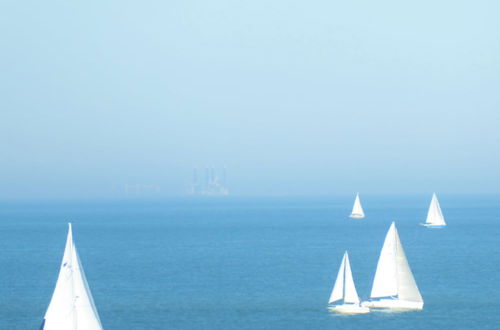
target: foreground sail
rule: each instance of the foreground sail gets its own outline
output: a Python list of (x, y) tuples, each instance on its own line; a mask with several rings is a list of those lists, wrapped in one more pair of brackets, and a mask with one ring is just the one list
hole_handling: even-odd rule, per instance
[(40, 330), (102, 330), (102, 326), (90, 292), (78, 254), (72, 238), (72, 231), (71, 224), (69, 224), (69, 229), (64, 253), (58, 278), (55, 289)]
[(349, 217), (352, 218), (356, 218), (360, 219), (365, 217), (365, 215), (362, 207), (361, 204), (359, 196), (359, 193), (357, 193), (353, 207), (352, 211)]
[(393, 221), (386, 236), (380, 255), (371, 292), (371, 299), (367, 302), (363, 302), (363, 306), (374, 308), (415, 309), (423, 309), (423, 301), (410, 268), (406, 257), (394, 222)]
[(329, 304), (342, 300), (344, 304), (338, 305), (330, 305), (329, 309), (336, 312), (343, 313), (354, 314), (369, 313), (369, 307), (362, 307), (354, 284), (349, 260), (347, 251), (346, 251), (342, 260), (335, 284), (329, 300)]
[(446, 224), (446, 223), (440, 207), (439, 202), (435, 193), (434, 193), (432, 197), (432, 199), (429, 208), (426, 221), (423, 225), (428, 227), (431, 228), (441, 228), (447, 225)]

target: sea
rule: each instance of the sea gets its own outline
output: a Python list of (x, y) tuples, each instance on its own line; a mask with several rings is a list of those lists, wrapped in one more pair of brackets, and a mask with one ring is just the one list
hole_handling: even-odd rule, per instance
[[(304, 197), (193, 197), (148, 200), (0, 201), (0, 329), (11, 330), (39, 329), (55, 285), (65, 244), (68, 222), (72, 222), (74, 238), (104, 330), (205, 329), (500, 329), (500, 196), (437, 194), (448, 226), (442, 229), (429, 229), (419, 225), (425, 218), (432, 195), (361, 195), (361, 199), (366, 215), (362, 220), (348, 219), (355, 195)], [(336, 315), (326, 308), (344, 251), (348, 250), (357, 291), (362, 299), (368, 299), (383, 240), (392, 221), (396, 223), (409, 263), (425, 303), (423, 310), (397, 313), (378, 312), (362, 315)]]

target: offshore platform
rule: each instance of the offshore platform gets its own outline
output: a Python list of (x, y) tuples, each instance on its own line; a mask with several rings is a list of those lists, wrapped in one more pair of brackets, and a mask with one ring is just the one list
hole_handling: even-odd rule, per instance
[(229, 195), (229, 191), (227, 187), (226, 179), (227, 179), (226, 173), (227, 169), (224, 165), (221, 170), (217, 172), (213, 166), (206, 166), (204, 169), (204, 174), (203, 183), (199, 178), (198, 171), (198, 167), (193, 167), (193, 172), (192, 183), (188, 191), (190, 195), (209, 196), (225, 196)]

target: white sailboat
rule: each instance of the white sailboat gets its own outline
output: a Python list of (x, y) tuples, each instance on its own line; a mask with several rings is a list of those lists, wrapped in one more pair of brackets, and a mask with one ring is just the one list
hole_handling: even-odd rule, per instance
[(342, 300), (344, 304), (336, 305), (329, 305), (329, 310), (341, 313), (356, 314), (369, 313), (370, 311), (368, 307), (362, 307), (354, 284), (347, 251), (346, 251), (342, 260), (340, 268), (329, 300), (329, 304)]
[(58, 278), (53, 295), (41, 326), (39, 330), (102, 330), (102, 326), (96, 309), (93, 300), (77, 251), (72, 238), (72, 228), (70, 223), (64, 253)]
[(439, 202), (435, 193), (433, 193), (427, 216), (426, 221), (423, 225), (429, 228), (441, 228), (447, 225), (446, 224), (446, 223), (440, 207)]
[(357, 193), (353, 207), (352, 211), (349, 217), (351, 218), (355, 218), (360, 219), (365, 217), (365, 215), (362, 207), (361, 204), (359, 196), (359, 193)]
[(392, 222), (383, 245), (378, 262), (372, 288), (370, 301), (365, 302), (361, 305), (373, 308), (404, 309), (422, 309), (424, 303), (410, 268), (402, 245), (394, 222)]

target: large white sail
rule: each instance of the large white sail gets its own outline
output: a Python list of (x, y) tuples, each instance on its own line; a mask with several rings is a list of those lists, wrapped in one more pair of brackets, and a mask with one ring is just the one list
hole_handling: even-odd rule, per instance
[(394, 222), (393, 222), (385, 238), (378, 262), (371, 293), (371, 298), (397, 296), (398, 291), (396, 261), (396, 251), (395, 228)]
[(354, 303), (359, 304), (360, 301), (353, 280), (352, 273), (347, 251), (346, 253), (345, 251), (333, 290), (328, 303), (332, 303), (339, 300), (344, 300), (344, 303)]
[(344, 287), (345, 267), (345, 254), (344, 256), (341, 263), (334, 286), (328, 303), (332, 303), (339, 300), (343, 299), (344, 293)]
[(371, 293), (371, 298), (379, 298), (390, 297), (401, 300), (420, 303), (424, 304), (421, 296), (408, 263), (407, 259), (394, 222), (393, 222), (390, 227), (385, 239), (380, 255)]
[(398, 299), (402, 300), (419, 302), (423, 302), (423, 300), (416, 283), (408, 262), (401, 242), (396, 228), (395, 227), (396, 247), (396, 264), (398, 284)]
[(359, 192), (356, 196), (352, 211), (350, 217), (353, 218), (364, 218), (365, 215), (362, 207), (361, 204), (359, 196)]
[(360, 300), (356, 290), (354, 282), (350, 265), (349, 258), (347, 252), (345, 252), (345, 277), (344, 298), (344, 302), (347, 303), (352, 303), (359, 304)]
[(40, 330), (102, 330), (102, 326), (90, 292), (82, 266), (75, 246), (73, 242), (71, 224), (69, 224), (68, 236), (59, 274), (55, 289)]
[(436, 226), (445, 226), (446, 224), (445, 220), (440, 207), (439, 202), (435, 193), (434, 193), (432, 197), (428, 212), (426, 221), (425, 225)]

